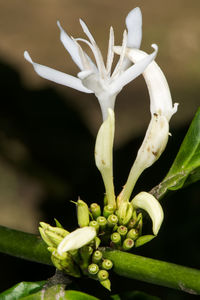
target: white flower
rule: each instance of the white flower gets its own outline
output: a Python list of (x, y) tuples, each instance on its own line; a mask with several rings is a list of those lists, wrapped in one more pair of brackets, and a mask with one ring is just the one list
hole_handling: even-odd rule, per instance
[[(162, 71), (155, 61), (152, 61), (147, 67), (144, 71), (143, 74), (149, 92), (150, 98), (150, 102), (151, 120), (144, 139), (142, 144), (139, 150), (135, 161), (132, 167), (127, 181), (118, 199), (120, 203), (129, 199), (135, 184), (138, 178), (143, 171), (154, 163), (160, 156), (164, 150), (167, 144), (169, 133), (169, 121), (174, 113), (176, 113), (178, 104), (176, 102), (173, 107), (171, 95), (167, 81)], [(138, 49), (129, 47), (131, 48), (126, 48), (125, 52), (126, 56), (132, 63), (136, 63), (147, 57), (146, 53)], [(128, 31), (128, 35), (132, 36), (131, 35), (132, 29), (131, 22), (127, 22)], [(114, 47), (114, 50), (116, 53), (121, 55), (122, 51), (122, 47)], [(138, 47), (139, 44), (135, 45)]]
[(96, 231), (94, 227), (86, 226), (87, 227), (79, 228), (77, 229), (66, 236), (61, 242), (58, 246), (57, 250), (58, 254), (62, 255), (63, 253), (71, 250), (75, 250), (80, 248), (92, 241), (96, 236)]
[[(55, 70), (45, 66), (33, 62), (27, 51), (24, 52), (24, 58), (32, 64), (37, 74), (44, 78), (86, 93), (94, 93), (98, 99), (101, 107), (103, 118), (105, 120), (108, 114), (108, 108), (114, 109), (115, 101), (117, 95), (125, 85), (133, 80), (142, 73), (149, 64), (155, 57), (157, 53), (157, 45), (151, 45), (156, 50), (151, 54), (146, 56), (142, 59), (138, 61), (130, 67), (125, 56), (127, 46), (140, 45), (141, 39), (141, 14), (138, 8), (130, 12), (126, 20), (127, 24), (132, 24), (135, 28), (131, 31), (131, 35), (124, 30), (121, 52), (118, 63), (116, 65), (111, 75), (111, 72), (114, 54), (113, 48), (114, 44), (114, 33), (112, 27), (110, 28), (110, 32), (106, 65), (104, 63), (101, 52), (85, 23), (81, 19), (80, 22), (81, 26), (88, 39), (88, 40), (77, 38), (79, 39), (74, 39), (66, 33), (58, 21), (58, 26), (60, 29), (60, 39), (66, 49), (80, 70), (78, 74), (78, 78)], [(95, 60), (95, 64), (82, 49), (78, 42), (84, 42), (89, 46), (93, 53)]]

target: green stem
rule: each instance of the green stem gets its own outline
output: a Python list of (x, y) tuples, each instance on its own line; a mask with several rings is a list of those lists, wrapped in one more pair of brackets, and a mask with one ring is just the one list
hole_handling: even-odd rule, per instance
[(46, 244), (43, 241), (39, 236), (32, 234), (19, 231), (12, 229), (6, 227), (0, 226), (0, 252), (19, 257), (25, 259), (45, 264), (52, 264), (50, 257), (50, 252), (48, 252)]
[(105, 250), (103, 253), (103, 257), (109, 259), (113, 262), (114, 266), (114, 272), (122, 276), (143, 281), (163, 286), (180, 290), (192, 294), (200, 294), (200, 270), (190, 268), (166, 262), (144, 257), (116, 250), (112, 251), (110, 250)]
[[(103, 251), (103, 257), (111, 260), (114, 265), (114, 271), (118, 274), (122, 276), (147, 282), (180, 290), (193, 294), (200, 294), (200, 270), (185, 267), (174, 264), (153, 259), (115, 250), (107, 249)], [(38, 262), (40, 263), (52, 265), (50, 258), (50, 254), (47, 250), (45, 244), (40, 237), (33, 234), (26, 233), (0, 226), (0, 252), (19, 257), (25, 259)]]

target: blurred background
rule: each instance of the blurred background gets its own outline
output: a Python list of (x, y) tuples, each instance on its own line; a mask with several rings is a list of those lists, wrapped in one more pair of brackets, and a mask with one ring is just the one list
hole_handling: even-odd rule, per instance
[[(161, 159), (151, 168), (145, 171), (136, 186), (135, 193), (143, 190), (147, 191), (160, 182), (167, 172), (176, 154), (191, 121), (199, 105), (200, 91), (200, 4), (199, 0), (188, 1), (184, 0), (169, 1), (149, 0), (132, 1), (78, 0), (19, 0), (0, 0), (0, 85), (1, 89), (0, 110), (0, 224), (9, 227), (37, 234), (38, 222), (42, 220), (53, 224), (54, 216), (70, 230), (77, 226), (75, 218), (76, 211), (74, 205), (68, 200), (76, 200), (79, 196), (88, 203), (97, 202), (102, 203), (104, 190), (100, 175), (95, 167), (93, 155), (96, 134), (101, 122), (100, 109), (94, 95), (83, 94), (66, 87), (60, 86), (40, 78), (33, 70), (32, 66), (23, 59), (23, 50), (28, 50), (34, 61), (73, 75), (77, 74), (78, 70), (59, 40), (59, 31), (55, 22), (59, 20), (68, 33), (74, 37), (85, 37), (79, 25), (79, 18), (83, 19), (89, 27), (105, 57), (107, 51), (109, 27), (114, 26), (116, 45), (121, 43), (127, 13), (137, 5), (141, 8), (143, 16), (143, 39), (141, 49), (149, 53), (152, 52), (151, 44), (156, 43), (160, 48), (156, 59), (167, 77), (174, 102), (179, 102), (178, 112), (171, 120), (171, 136), (166, 150)], [(192, 186), (162, 201), (165, 213), (165, 220), (159, 237), (135, 253), (188, 266), (200, 268), (199, 252), (200, 248), (198, 238), (200, 230), (199, 183)], [(114, 159), (114, 169), (116, 192), (120, 192), (121, 187), (125, 182), (138, 148), (141, 143), (150, 118), (148, 93), (141, 75), (138, 79), (126, 86), (117, 98), (116, 107), (116, 133)], [(1, 279), (0, 292), (20, 281), (42, 280), (53, 275), (53, 269), (17, 259), (2, 254), (0, 258), (6, 272)], [(193, 297), (179, 292), (134, 281), (120, 279), (124, 290), (142, 290), (165, 299), (193, 299)], [(79, 283), (84, 291), (103, 295), (104, 291), (84, 281)], [(118, 292), (118, 279), (115, 277), (114, 292)]]

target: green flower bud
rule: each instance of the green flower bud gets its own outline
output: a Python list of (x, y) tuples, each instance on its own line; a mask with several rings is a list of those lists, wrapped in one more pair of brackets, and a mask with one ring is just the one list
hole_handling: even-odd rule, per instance
[(116, 215), (112, 214), (108, 216), (110, 217), (107, 218), (108, 227), (113, 228), (118, 222), (118, 217)]
[(99, 216), (97, 219), (97, 221), (99, 225), (101, 230), (104, 230), (106, 228), (107, 222), (106, 218), (102, 216)]
[(78, 223), (80, 227), (84, 227), (89, 225), (89, 210), (87, 205), (83, 200), (79, 199), (78, 198), (77, 205), (77, 213)]
[(137, 215), (136, 210), (133, 210), (133, 214), (132, 217), (129, 222), (127, 226), (129, 230), (130, 229), (135, 228), (135, 227), (137, 220)]
[(99, 225), (97, 221), (93, 220), (94, 221), (90, 221), (89, 226), (94, 227), (97, 233), (98, 233), (99, 229)]
[(111, 283), (109, 279), (105, 279), (107, 280), (100, 281), (100, 282), (102, 286), (110, 291), (111, 291)]
[(50, 225), (44, 222), (40, 222), (40, 226), (45, 230), (48, 230), (55, 233), (59, 235), (63, 238), (69, 234), (69, 232), (65, 229), (57, 227), (50, 226)]
[(127, 251), (130, 250), (131, 250), (131, 249), (134, 245), (134, 241), (132, 239), (128, 238), (124, 240), (123, 244), (122, 248), (123, 246), (123, 250)]
[(98, 250), (97, 250), (93, 253), (92, 258), (92, 262), (97, 264), (101, 261), (102, 257), (102, 252)]
[(114, 213), (114, 207), (111, 205), (108, 205), (104, 206), (103, 212), (103, 216), (106, 218), (107, 218), (112, 214)]
[(92, 203), (90, 206), (90, 210), (94, 219), (95, 219), (101, 215), (101, 210), (100, 206), (96, 203)]
[(127, 201), (122, 201), (120, 205), (118, 211), (119, 223), (123, 225), (127, 225), (128, 223), (132, 217), (133, 212), (133, 208), (132, 204)]
[(116, 245), (120, 245), (121, 243), (121, 236), (118, 232), (114, 232), (111, 236), (111, 241)]
[(45, 230), (43, 228), (39, 227), (39, 231), (42, 238), (47, 245), (51, 247), (56, 247), (56, 244), (52, 241), (48, 235), (46, 235)]
[[(69, 253), (66, 253), (62, 254), (62, 256), (57, 253), (57, 251), (53, 251), (51, 258), (52, 262), (55, 266), (58, 269), (65, 272), (69, 275), (76, 277), (80, 277), (80, 272), (77, 266), (75, 265), (71, 256)], [(66, 257), (63, 259), (64, 255)]]
[(110, 270), (113, 266), (113, 265), (112, 261), (108, 259), (104, 259), (101, 266), (102, 268), (102, 269), (106, 270)]
[(91, 246), (85, 245), (87, 246), (83, 246), (79, 251), (80, 254), (83, 261), (83, 263), (88, 264), (88, 263), (93, 252), (93, 248)]
[(100, 270), (97, 275), (99, 281), (103, 281), (107, 279), (108, 279), (109, 275), (109, 273), (105, 270)]
[(118, 227), (117, 232), (123, 237), (125, 237), (127, 233), (128, 230), (126, 226), (122, 225)]
[(133, 228), (131, 229), (130, 229), (127, 235), (127, 238), (129, 238), (133, 240), (136, 240), (138, 238), (139, 234), (138, 230)]
[(69, 232), (62, 228), (54, 227), (53, 227), (46, 223), (42, 222), (40, 222), (39, 232), (40, 232), (42, 238), (48, 246), (53, 247), (57, 247), (59, 244), (63, 239), (63, 238), (69, 234)]
[(154, 238), (156, 237), (153, 235), (143, 235), (145, 236), (141, 236), (136, 240), (135, 245), (135, 247), (139, 247), (149, 242)]
[(98, 273), (99, 269), (98, 265), (93, 263), (88, 266), (88, 270), (89, 274), (94, 275), (96, 275)]

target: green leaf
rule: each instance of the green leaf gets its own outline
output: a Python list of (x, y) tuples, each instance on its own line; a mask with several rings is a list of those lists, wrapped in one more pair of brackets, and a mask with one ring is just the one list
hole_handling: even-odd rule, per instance
[(19, 283), (7, 290), (0, 294), (0, 300), (16, 300), (21, 299), (21, 298), (36, 292), (40, 290), (44, 285), (47, 282), (45, 281), (42, 281), (38, 282), (23, 282)]
[(65, 291), (64, 289), (64, 285), (60, 284), (56, 285), (55, 285), (31, 295), (21, 298), (21, 300), (39, 300), (43, 299), (48, 300), (57, 300), (55, 299), (64, 300), (99, 300), (98, 298), (89, 295), (78, 291), (70, 290)]
[(200, 108), (199, 108), (194, 118), (184, 139), (177, 155), (168, 173), (162, 182), (151, 191), (151, 192), (157, 199), (161, 199), (168, 190), (177, 190), (189, 185), (199, 180), (200, 180)]
[(161, 299), (155, 296), (150, 295), (143, 292), (137, 291), (129, 291), (131, 292), (127, 292), (120, 294), (117, 295), (113, 295), (112, 294), (111, 299), (116, 300), (157, 300)]

